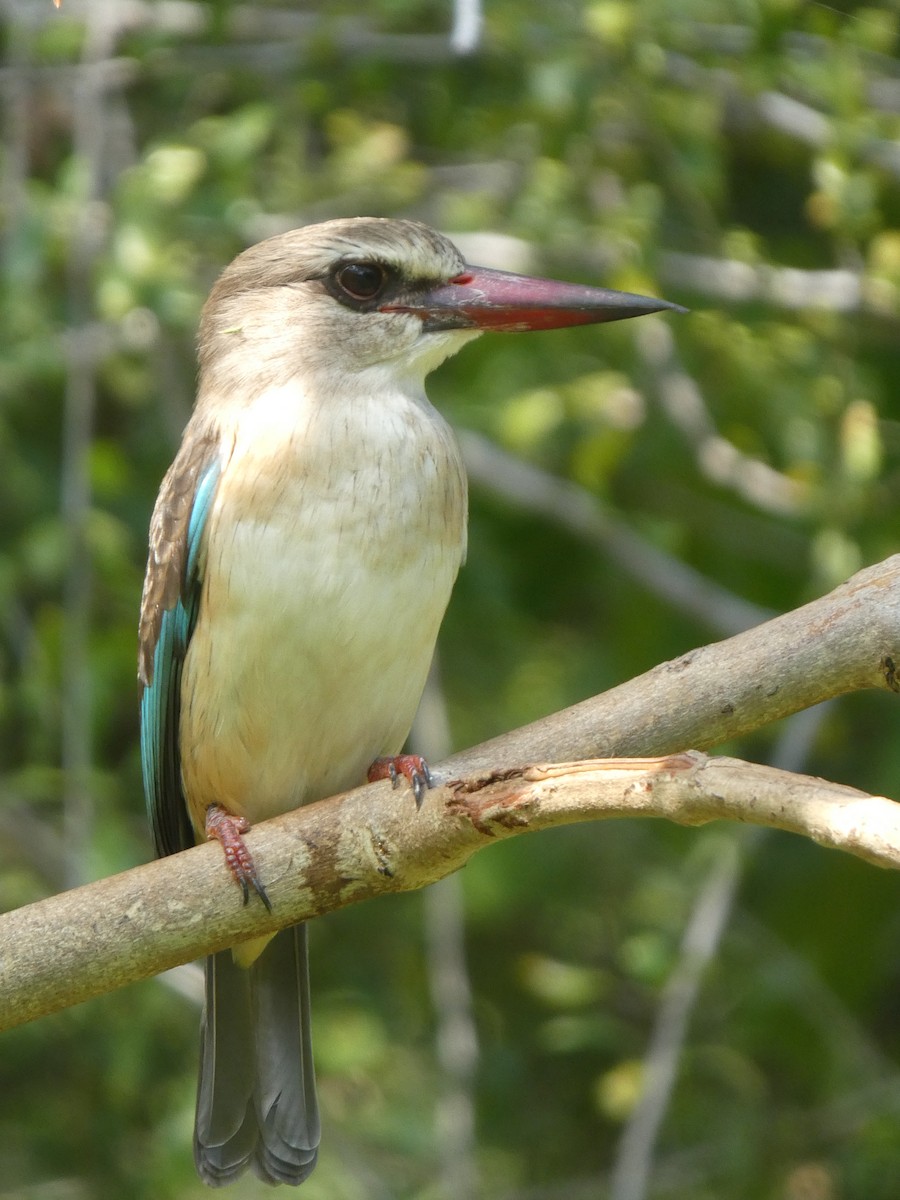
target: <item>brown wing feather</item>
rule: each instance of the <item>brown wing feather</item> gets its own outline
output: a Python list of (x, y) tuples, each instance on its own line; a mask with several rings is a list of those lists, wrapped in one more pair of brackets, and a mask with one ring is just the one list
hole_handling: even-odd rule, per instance
[(189, 424), (179, 452), (163, 480), (150, 524), (148, 561), (142, 597), (139, 626), (139, 679), (144, 688), (152, 684), (154, 653), (159, 636), (163, 613), (175, 606), (183, 586), (187, 552), (187, 534), (198, 481), (218, 450), (218, 437), (215, 431), (206, 426), (194, 431)]

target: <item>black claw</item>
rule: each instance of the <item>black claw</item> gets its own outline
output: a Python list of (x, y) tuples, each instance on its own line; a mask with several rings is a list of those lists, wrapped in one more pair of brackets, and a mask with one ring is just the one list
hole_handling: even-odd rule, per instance
[(259, 898), (269, 912), (273, 912), (273, 907), (260, 877), (253, 866), (249, 871), (245, 870), (235, 874), (241, 888), (243, 896), (243, 905), (246, 907), (250, 901), (251, 889)]
[(430, 773), (427, 768), (423, 771), (416, 770), (411, 777), (411, 782), (417, 810), (421, 809), (427, 791), (432, 785)]
[(260, 899), (270, 914), (273, 912), (273, 906), (261, 881), (255, 877), (253, 881), (254, 887)]
[(389, 776), (392, 784), (392, 788), (396, 789), (397, 788), (400, 776), (395, 764), (393, 760), (389, 762), (388, 770)]
[(245, 897), (244, 903), (247, 904), (249, 896), (249, 887), (252, 887), (266, 908), (270, 913), (274, 910), (261, 879), (256, 870), (254, 865), (253, 869), (245, 876), (241, 876), (241, 884)]

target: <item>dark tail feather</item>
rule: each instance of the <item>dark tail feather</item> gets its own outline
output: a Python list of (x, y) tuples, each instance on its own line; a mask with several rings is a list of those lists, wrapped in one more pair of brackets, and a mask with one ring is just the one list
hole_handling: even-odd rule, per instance
[(315, 1167), (320, 1130), (311, 1041), (309, 980), (306, 927), (301, 925), (276, 936), (252, 968), (255, 990), (257, 1088), (254, 1101), (261, 1134), (253, 1164), (254, 1172), (265, 1181), (297, 1184), (303, 1181)]
[(239, 1176), (248, 1164), (263, 1181), (298, 1185), (311, 1173), (316, 1161), (319, 1138), (319, 1121), (312, 1060), (306, 928), (299, 926), (275, 936), (249, 970), (238, 967), (227, 950), (206, 960), (206, 1005), (202, 1026), (200, 1074), (195, 1129), (195, 1160), (200, 1177), (211, 1186), (223, 1186)]

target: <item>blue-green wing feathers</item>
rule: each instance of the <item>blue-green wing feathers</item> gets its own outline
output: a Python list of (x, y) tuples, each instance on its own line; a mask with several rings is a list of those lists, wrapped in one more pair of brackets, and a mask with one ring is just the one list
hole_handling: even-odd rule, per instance
[(141, 749), (145, 796), (157, 853), (164, 856), (194, 845), (195, 838), (182, 789), (179, 742), (182, 667), (199, 610), (202, 583), (204, 531), (220, 473), (217, 438), (208, 436), (187, 438), (164, 480), (151, 523), (149, 559), (141, 609), (139, 675), (143, 688), (141, 703)]

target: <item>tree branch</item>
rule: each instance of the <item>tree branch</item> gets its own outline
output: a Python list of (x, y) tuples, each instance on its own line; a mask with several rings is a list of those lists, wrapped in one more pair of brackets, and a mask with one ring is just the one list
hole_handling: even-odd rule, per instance
[(858, 572), (828, 595), (731, 638), (689, 652), (615, 688), (452, 757), (445, 765), (448, 772), (462, 774), (528, 762), (670, 753), (690, 746), (706, 749), (821, 702), (853, 691), (876, 688), (900, 692), (900, 554)]
[[(408, 792), (379, 783), (311, 805), (255, 827), (247, 837), (275, 909), (270, 915), (256, 902), (242, 908), (217, 846), (211, 843), (43, 901), (0, 917), (0, 1028), (10, 1027), (229, 945), (380, 894), (416, 889), (459, 869), (475, 851), (497, 839), (566, 823), (619, 816), (658, 816), (689, 825), (725, 818), (790, 830), (884, 866), (900, 867), (900, 806), (851, 789), (768, 768), (674, 751), (693, 742), (708, 745), (846, 691), (870, 686), (900, 690), (893, 665), (900, 660), (900, 555), (861, 572), (830, 595), (741, 635), (687, 654), (605, 694), (447, 760), (439, 778), (456, 780), (433, 789), (418, 813)], [(669, 757), (522, 767), (524, 760), (633, 754), (638, 750)]]
[(803, 833), (823, 845), (845, 850), (878, 865), (900, 868), (900, 807), (889, 800), (811, 778), (693, 751), (654, 759), (595, 760), (518, 768), (454, 781), (432, 790), (418, 813), (408, 791), (394, 794), (388, 784), (374, 784), (303, 808), (255, 827), (247, 838), (274, 907), (271, 915), (259, 904), (239, 905), (236, 888), (223, 866), (220, 846), (210, 843), (17, 910), (0, 918), (0, 1028), (7, 1028), (233, 944), (381, 894), (418, 889), (460, 868), (475, 851), (498, 839), (580, 821), (621, 816), (658, 816), (692, 826), (724, 817)]

